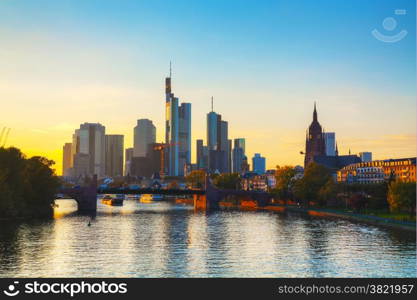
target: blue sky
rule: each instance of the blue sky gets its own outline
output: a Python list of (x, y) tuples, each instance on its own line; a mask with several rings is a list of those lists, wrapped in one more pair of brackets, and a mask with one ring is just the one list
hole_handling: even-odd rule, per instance
[[(72, 130), (85, 121), (104, 123), (108, 132), (126, 134), (126, 146), (132, 145), (132, 129), (137, 118), (150, 118), (157, 124), (157, 136), (162, 140), (164, 112), (163, 81), (168, 72), (169, 61), (173, 60), (173, 89), (181, 100), (193, 103), (193, 139), (205, 138), (205, 115), (209, 109), (211, 96), (215, 96), (215, 110), (228, 120), (231, 138), (246, 137), (250, 158), (255, 151), (267, 156), (267, 167), (285, 164), (302, 164), (302, 158), (298, 153), (303, 147), (305, 130), (310, 123), (313, 103), (317, 101), (320, 121), (327, 131), (335, 131), (342, 152), (373, 151), (376, 158), (415, 155), (416, 111), (416, 31), (415, 1), (374, 0), (326, 1), (299, 0), (295, 1), (36, 1), (1, 0), (0, 5), (0, 97), (7, 114), (0, 126), (12, 127), (10, 142), (33, 153), (44, 153), (59, 160), (62, 143), (70, 140)], [(398, 43), (384, 43), (371, 36), (374, 28), (385, 34), (393, 35), (405, 28), (409, 34)], [(395, 18), (398, 27), (390, 32), (383, 28), (382, 21), (387, 17)], [(394, 9), (407, 9), (407, 15), (394, 15)], [(35, 143), (39, 139), (48, 140), (41, 145)]]

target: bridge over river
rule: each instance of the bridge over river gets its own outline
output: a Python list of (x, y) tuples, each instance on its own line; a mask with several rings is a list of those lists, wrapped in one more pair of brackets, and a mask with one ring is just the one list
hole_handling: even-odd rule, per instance
[(210, 178), (206, 175), (205, 185), (205, 189), (159, 189), (143, 188), (139, 189), (119, 188), (97, 188), (97, 177), (94, 177), (92, 183), (88, 186), (73, 188), (64, 188), (60, 190), (60, 193), (77, 201), (79, 212), (93, 212), (97, 210), (97, 194), (151, 194), (172, 195), (176, 195), (180, 196), (185, 195), (192, 195), (194, 200), (194, 207), (201, 209), (217, 209), (219, 206), (219, 202), (228, 197), (233, 196), (246, 199), (250, 199), (256, 202), (257, 206), (261, 207), (269, 204), (272, 197), (270, 193), (259, 191), (253, 191), (233, 190), (219, 189), (213, 185)]

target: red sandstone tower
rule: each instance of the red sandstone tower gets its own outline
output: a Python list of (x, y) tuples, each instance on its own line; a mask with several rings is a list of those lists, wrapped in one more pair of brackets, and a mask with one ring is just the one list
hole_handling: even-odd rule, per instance
[(314, 157), (321, 155), (326, 155), (325, 148), (325, 141), (321, 125), (318, 121), (316, 108), (316, 104), (314, 104), (313, 120), (310, 126), (306, 135), (306, 145), (305, 158), (304, 167), (307, 167), (308, 164), (314, 161)]

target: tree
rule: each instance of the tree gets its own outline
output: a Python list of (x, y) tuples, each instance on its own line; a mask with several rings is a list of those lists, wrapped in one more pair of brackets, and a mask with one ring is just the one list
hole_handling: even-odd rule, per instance
[(326, 205), (331, 205), (336, 203), (337, 191), (337, 185), (334, 181), (333, 178), (329, 178), (325, 185), (321, 187), (318, 194), (319, 204), (323, 206)]
[(185, 179), (187, 183), (188, 183), (194, 188), (203, 188), (205, 183), (205, 178), (206, 174), (205, 171), (201, 170), (194, 170), (188, 175), (187, 175)]
[(305, 170), (303, 178), (297, 181), (294, 185), (294, 195), (306, 205), (308, 205), (311, 200), (315, 202), (319, 200), (319, 192), (322, 187), (332, 178), (330, 170), (324, 166), (313, 162), (308, 165)]
[(223, 189), (240, 189), (240, 178), (239, 174), (235, 173), (224, 173), (226, 174), (221, 174), (215, 177), (214, 179), (214, 183), (218, 188)]
[(276, 186), (274, 190), (273, 191), (277, 196), (279, 199), (288, 200), (291, 196), (291, 189), (293, 181), (294, 176), (296, 175), (296, 171), (294, 167), (290, 166), (285, 166), (283, 167), (277, 166), (276, 175), (275, 174), (276, 180)]
[(51, 168), (54, 162), (42, 157), (33, 157), (27, 160), (18, 148), (0, 148), (0, 217), (43, 217), (52, 216), (55, 195), (60, 185), (60, 180), (55, 174), (53, 169)]
[(351, 195), (348, 200), (348, 204), (355, 212), (359, 212), (364, 208), (366, 207), (368, 202), (367, 199), (366, 194), (362, 192), (358, 192), (351, 194)]
[(391, 211), (406, 211), (410, 213), (410, 215), (414, 215), (416, 211), (416, 182), (409, 182), (395, 181), (390, 183), (388, 190), (388, 198), (387, 198), (389, 205)]

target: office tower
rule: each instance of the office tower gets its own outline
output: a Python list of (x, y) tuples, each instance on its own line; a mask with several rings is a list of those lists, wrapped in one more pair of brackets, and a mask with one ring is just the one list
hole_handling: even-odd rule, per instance
[(131, 167), (133, 155), (133, 148), (127, 148), (125, 151), (125, 160), (124, 175), (127, 176), (131, 174)]
[(243, 149), (243, 153), (245, 153), (245, 138), (238, 138), (234, 139), (234, 148), (241, 148)]
[(163, 166), (164, 162), (164, 158), (165, 144), (161, 143), (153, 143), (148, 146), (148, 152), (147, 156), (148, 162), (148, 174), (150, 174), (150, 178), (152, 176), (156, 176), (156, 174), (160, 175), (163, 174), (164, 170)]
[(213, 109), (213, 97), (212, 99), (212, 111), (207, 114), (207, 139), (209, 156), (208, 157), (208, 168), (210, 172), (216, 172), (225, 173), (230, 172), (229, 158), (230, 156), (229, 152), (230, 150), (228, 136), (228, 123), (221, 119), (221, 115), (214, 112)]
[(242, 173), (244, 173), (249, 172), (250, 168), (250, 166), (248, 162), (247, 156), (244, 156), (243, 158), (242, 169)]
[(198, 139), (197, 141), (196, 139), (196, 161), (197, 169), (203, 169), (203, 165), (202, 167), (203, 161), (202, 163), (203, 157), (203, 150), (204, 144), (203, 146), (203, 141), (202, 139)]
[[(88, 176), (96, 175), (100, 178), (105, 175), (105, 127), (98, 123), (85, 123), (80, 125), (80, 128), (76, 130), (73, 136), (73, 146), (74, 152), (72, 152), (74, 157), (74, 173), (80, 175), (90, 175)], [(87, 159), (86, 155), (88, 155), (88, 166), (86, 169), (85, 164)], [(77, 157), (77, 165), (75, 162)]]
[(172, 93), (171, 84), (171, 65), (169, 77), (165, 78), (165, 85), (166, 107), (165, 111), (166, 113), (166, 123), (165, 142), (167, 145), (166, 150), (165, 161), (165, 165), (166, 173), (171, 176), (179, 176), (179, 114), (178, 103), (179, 101), (177, 97), (174, 97), (174, 93)]
[(207, 169), (208, 167), (208, 147), (203, 145), (203, 140), (200, 139), (196, 141), (196, 168), (199, 169)]
[(70, 170), (72, 167), (73, 158), (72, 157), (72, 143), (65, 143), (63, 147), (63, 164), (62, 175), (65, 176), (70, 176)]
[(241, 173), (243, 172), (242, 168), (245, 155), (245, 139), (243, 138), (236, 138), (238, 139), (234, 139), (233, 157), (233, 161), (232, 168), (234, 173)]
[(191, 164), (191, 103), (183, 103), (178, 107), (179, 131), (178, 135), (179, 137), (179, 163), (178, 170), (179, 176), (184, 176), (185, 166)]
[(151, 120), (147, 119), (138, 119), (137, 122), (137, 126), (134, 127), (134, 138), (133, 157), (146, 157), (148, 146), (150, 144), (155, 143), (156, 139), (156, 128), (153, 124)]
[[(218, 144), (220, 148), (222, 159), (222, 163), (221, 172), (224, 173), (228, 173), (230, 172), (229, 163), (229, 150), (228, 129), (228, 122), (226, 121), (221, 120), (220, 123), (220, 132), (219, 137), (220, 139)], [(221, 118), (220, 114), (219, 117)]]
[(325, 147), (326, 155), (329, 156), (335, 156), (336, 154), (335, 148), (336, 150), (335, 143), (335, 133), (333, 132), (326, 132), (324, 133)]
[(207, 145), (209, 150), (218, 150), (217, 146), (218, 140), (217, 135), (218, 137), (218, 117), (219, 117), (215, 112), (211, 111), (211, 112), (207, 114)]
[(90, 156), (89, 154), (81, 153), (77, 153), (73, 155), (73, 173), (74, 177), (78, 179), (79, 178), (84, 176), (88, 176), (92, 175), (90, 171)]
[(372, 160), (372, 152), (360, 152), (359, 155), (362, 162), (371, 162)]
[(266, 165), (266, 159), (259, 154), (260, 153), (255, 153), (253, 159), (252, 157), (253, 172), (257, 173), (257, 174), (261, 175), (265, 173)]
[(105, 156), (106, 160), (105, 167), (105, 172), (106, 176), (113, 177), (123, 176), (123, 158), (124, 152), (123, 154), (124, 144), (124, 135), (105, 135)]
[(163, 163), (164, 165), (165, 144), (157, 143), (153, 143), (148, 145), (147, 153), (146, 157), (133, 157), (131, 162), (130, 171), (130, 175), (140, 177), (151, 178), (157, 174), (158, 176), (165, 171), (164, 170)]
[(228, 157), (228, 164), (227, 169), (228, 167), (228, 172), (231, 173), (232, 171), (232, 148), (233, 150), (232, 145), (232, 140), (230, 139), (229, 138), (228, 143), (227, 155)]
[(309, 127), (308, 132), (306, 135), (306, 146), (305, 157), (304, 168), (309, 164), (314, 161), (314, 156), (321, 156), (326, 154), (325, 143), (321, 125), (318, 121), (317, 113), (316, 108), (316, 104), (314, 104), (313, 119), (312, 123)]

